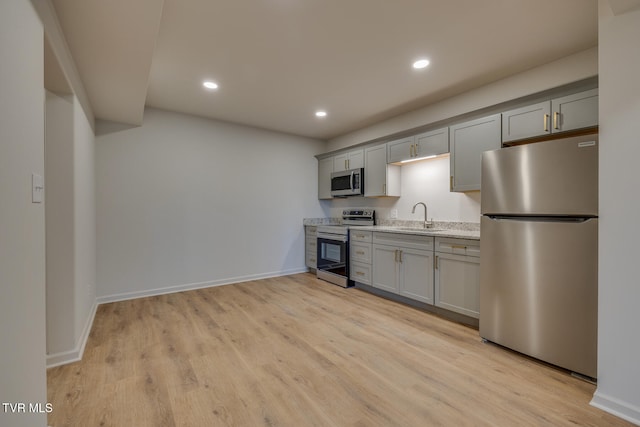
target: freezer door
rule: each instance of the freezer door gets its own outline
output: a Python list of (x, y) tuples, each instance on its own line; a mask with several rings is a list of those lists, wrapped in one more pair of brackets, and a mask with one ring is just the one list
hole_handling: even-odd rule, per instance
[(554, 222), (500, 219), (494, 219), (482, 216), (481, 221), (482, 245), (480, 272), (480, 334), (483, 338), (566, 369), (596, 378), (597, 336), (597, 219), (589, 219), (583, 222)]
[(598, 216), (598, 136), (594, 134), (536, 143), (486, 152), (483, 154), (482, 167), (481, 214), (546, 215)]

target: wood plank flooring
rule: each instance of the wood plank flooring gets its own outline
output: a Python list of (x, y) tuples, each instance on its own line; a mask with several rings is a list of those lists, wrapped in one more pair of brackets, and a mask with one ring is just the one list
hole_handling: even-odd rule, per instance
[(82, 361), (48, 370), (48, 400), (55, 408), (48, 418), (49, 426), (114, 426), (118, 427), (171, 426), (518, 426), (628, 426), (632, 425), (588, 405), (596, 387), (561, 371), (480, 340), (477, 331), (421, 311), (353, 289), (343, 289), (316, 279), (311, 273), (296, 275), (100, 305)]

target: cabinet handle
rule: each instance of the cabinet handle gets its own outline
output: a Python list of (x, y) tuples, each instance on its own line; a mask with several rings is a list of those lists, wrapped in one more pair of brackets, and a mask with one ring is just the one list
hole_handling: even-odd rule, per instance
[(399, 250), (399, 261), (400, 263), (404, 262), (402, 261), (402, 257), (403, 251), (401, 250)]
[(398, 250), (396, 250), (398, 249), (394, 250), (394, 262), (398, 262)]
[(356, 251), (356, 254), (360, 255), (364, 255), (366, 253), (363, 251)]
[(415, 143), (417, 144), (414, 144), (414, 153), (415, 157), (418, 157), (419, 144)]
[(414, 152), (415, 154), (415, 148), (414, 144), (411, 144), (410, 147), (410, 157), (414, 157), (415, 156)]
[(364, 272), (356, 271), (355, 274), (360, 276), (364, 276), (365, 274)]
[(386, 195), (386, 184), (383, 184), (382, 189), (382, 194), (385, 195)]
[(548, 132), (549, 130), (549, 118), (550, 118), (549, 114), (544, 114), (543, 123), (544, 128), (544, 132)]
[(553, 125), (554, 129), (559, 130), (560, 114), (559, 112), (554, 112)]
[(452, 176), (450, 176), (450, 191), (453, 191), (454, 183), (454, 177)]
[(454, 249), (465, 249), (466, 251), (467, 247), (463, 245), (455, 245), (455, 244), (450, 246)]
[(438, 269), (438, 258), (440, 257), (436, 256), (434, 258), (434, 269)]

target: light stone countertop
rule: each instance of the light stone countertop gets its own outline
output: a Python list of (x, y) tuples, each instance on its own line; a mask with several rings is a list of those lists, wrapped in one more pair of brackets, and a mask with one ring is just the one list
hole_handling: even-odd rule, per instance
[(457, 238), (475, 240), (480, 240), (480, 230), (450, 229), (434, 227), (434, 229), (424, 228), (402, 227), (394, 226), (380, 225), (378, 226), (368, 226), (358, 227), (358, 230), (366, 231), (385, 232), (415, 235), (423, 235), (437, 237), (442, 237)]
[[(366, 231), (387, 232), (416, 235), (424, 235), (436, 237), (444, 237), (477, 240), (480, 240), (480, 223), (474, 223), (437, 221), (434, 222), (433, 228), (422, 228), (422, 221), (396, 220), (378, 220), (379, 225), (371, 226), (362, 226), (356, 227), (360, 230)], [(303, 225), (307, 226), (324, 225), (341, 225), (340, 218), (303, 218)]]

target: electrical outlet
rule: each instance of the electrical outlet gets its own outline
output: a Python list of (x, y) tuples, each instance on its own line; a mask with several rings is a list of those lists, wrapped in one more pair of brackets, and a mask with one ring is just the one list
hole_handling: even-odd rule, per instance
[(391, 209), (390, 214), (390, 219), (397, 219), (398, 217), (398, 210), (396, 209)]

